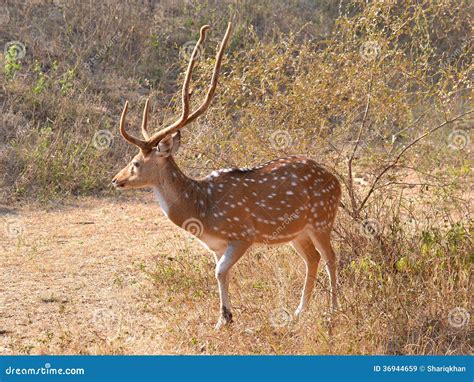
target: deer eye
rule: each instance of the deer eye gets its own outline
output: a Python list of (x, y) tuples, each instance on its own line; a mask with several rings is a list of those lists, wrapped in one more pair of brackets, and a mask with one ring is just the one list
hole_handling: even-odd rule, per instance
[(136, 168), (137, 168), (141, 165), (137, 162), (133, 162), (132, 165)]

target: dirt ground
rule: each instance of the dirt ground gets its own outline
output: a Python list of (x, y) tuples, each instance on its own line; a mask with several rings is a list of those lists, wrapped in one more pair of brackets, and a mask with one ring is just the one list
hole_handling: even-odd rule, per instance
[[(160, 210), (146, 201), (137, 200), (127, 203), (117, 200), (102, 200), (86, 199), (79, 202), (58, 206), (51, 206), (46, 210), (29, 206), (15, 208), (3, 207), (1, 211), (6, 235), (2, 235), (0, 241), (1, 254), (0, 315), (0, 339), (1, 353), (45, 353), (108, 352), (114, 350), (104, 347), (110, 340), (124, 337), (125, 341), (130, 341), (129, 334), (152, 327), (156, 329), (163, 324), (156, 315), (142, 312), (134, 315), (143, 296), (146, 274), (137, 270), (137, 264), (154, 255), (140, 249), (142, 242), (155, 232), (167, 232), (172, 229), (171, 224), (161, 216)], [(143, 350), (150, 352), (161, 351), (155, 343)]]
[[(220, 338), (229, 336), (229, 331), (215, 332), (214, 327), (218, 312), (218, 297), (214, 274), (213, 257), (192, 238), (166, 219), (150, 194), (141, 193), (133, 197), (104, 199), (84, 198), (59, 205), (41, 206), (1, 206), (2, 234), (0, 240), (1, 257), (0, 306), (0, 354), (11, 354), (126, 353), (131, 354), (240, 352), (237, 348), (231, 348)], [(283, 304), (282, 299), (268, 300), (272, 295), (278, 297), (266, 280), (260, 280), (258, 270), (253, 278), (237, 282), (244, 288), (242, 293), (234, 280), (231, 286), (231, 293), (247, 300), (248, 306), (236, 306), (235, 311), (243, 323), (234, 325), (233, 335), (240, 337), (238, 347), (250, 346), (252, 352), (278, 352), (268, 342), (254, 343), (255, 322), (260, 322), (257, 326), (280, 328), (279, 320), (286, 320), (287, 312), (271, 304)], [(303, 265), (298, 263), (293, 274), (283, 275), (280, 282), (288, 281), (287, 277), (296, 277), (297, 281), (291, 304), (292, 310), (297, 306), (299, 291), (303, 281)], [(254, 251), (251, 259), (244, 262), (235, 279), (246, 270), (252, 274), (253, 262), (262, 256)], [(290, 266), (297, 258), (294, 254), (287, 259)]]
[[(298, 321), (291, 316), (297, 307), (304, 278), (304, 265), (290, 246), (254, 248), (233, 268), (230, 289), (235, 322), (221, 331), (213, 330), (218, 314), (218, 294), (214, 271), (214, 258), (193, 237), (167, 220), (150, 192), (138, 192), (109, 198), (82, 198), (55, 205), (0, 205), (0, 354), (393, 354), (464, 354), (469, 348), (468, 331), (449, 327), (447, 319), (451, 306), (463, 306), (468, 289), (451, 288), (459, 300), (445, 304), (448, 287), (443, 280), (456, 280), (463, 285), (468, 285), (468, 275), (462, 272), (457, 279), (447, 276), (426, 279), (423, 283), (415, 274), (408, 283), (405, 274), (385, 276), (383, 285), (370, 273), (355, 273), (336, 237), (334, 244), (340, 263), (340, 294), (341, 310), (328, 321), (329, 296), (327, 276), (321, 266), (310, 307)], [(403, 311), (410, 311), (408, 318), (399, 317)], [(440, 283), (445, 292), (439, 295)]]

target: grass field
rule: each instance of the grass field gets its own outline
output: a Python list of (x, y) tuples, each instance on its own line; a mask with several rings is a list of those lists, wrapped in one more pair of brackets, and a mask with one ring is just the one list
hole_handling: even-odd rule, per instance
[[(9, 233), (0, 238), (2, 272), (0, 287), (0, 353), (5, 354), (237, 354), (368, 353), (373, 354), (468, 353), (470, 348), (465, 319), (457, 329), (448, 323), (448, 316), (457, 303), (445, 298), (455, 294), (457, 301), (468, 301), (468, 273), (456, 269), (438, 270), (426, 278), (387, 272), (380, 280), (373, 271), (359, 276), (340, 252), (342, 309), (329, 321), (326, 272), (321, 271), (310, 308), (299, 321), (289, 320), (297, 305), (304, 275), (303, 263), (290, 246), (254, 249), (238, 263), (234, 271), (230, 289), (234, 307), (235, 324), (220, 331), (213, 330), (218, 314), (218, 296), (214, 273), (213, 257), (191, 237), (168, 221), (148, 192), (131, 196), (102, 199), (84, 198), (47, 206), (29, 205), (1, 206), (1, 218)], [(457, 276), (452, 282), (441, 279), (448, 272), (455, 272)], [(342, 244), (335, 239), (338, 252)]]

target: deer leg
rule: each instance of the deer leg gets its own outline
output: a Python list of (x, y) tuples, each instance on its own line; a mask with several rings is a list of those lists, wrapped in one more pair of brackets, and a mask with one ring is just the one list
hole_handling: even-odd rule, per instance
[(305, 281), (299, 306), (295, 311), (295, 315), (298, 316), (307, 308), (314, 286), (317, 275), (319, 261), (321, 256), (316, 249), (309, 236), (305, 233), (303, 233), (294, 240), (291, 243), (297, 252), (304, 260), (306, 267), (306, 272)]
[(228, 295), (229, 277), (229, 272), (232, 266), (243, 256), (250, 245), (247, 243), (237, 242), (239, 243), (229, 243), (229, 244), (223, 256), (217, 261), (215, 273), (218, 283), (220, 299), (220, 317), (215, 329), (218, 329), (224, 325), (232, 322), (232, 315), (230, 307), (230, 300)]
[(338, 306), (337, 293), (337, 287), (336, 256), (334, 251), (331, 245), (330, 238), (330, 233), (324, 232), (311, 232), (310, 235), (312, 242), (313, 240), (314, 245), (326, 263), (326, 270), (328, 274), (330, 281), (331, 305), (331, 310), (333, 311), (337, 310)]
[[(214, 254), (216, 266), (216, 268), (219, 261), (223, 256), (225, 252), (225, 250), (221, 250), (219, 251), (215, 251)], [(231, 270), (229, 269), (226, 274), (224, 284), (225, 282), (225, 290), (229, 291), (230, 276)], [(230, 297), (227, 297), (228, 304), (230, 305)], [(219, 294), (221, 295), (220, 291), (220, 287), (219, 290)], [(221, 309), (222, 311), (222, 306)]]

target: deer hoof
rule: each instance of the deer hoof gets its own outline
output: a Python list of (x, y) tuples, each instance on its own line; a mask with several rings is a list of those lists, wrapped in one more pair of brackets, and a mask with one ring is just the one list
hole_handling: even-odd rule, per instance
[(233, 322), (232, 315), (231, 311), (228, 308), (224, 307), (222, 309), (221, 315), (215, 327), (216, 330), (218, 330), (222, 328), (222, 327), (230, 324)]

